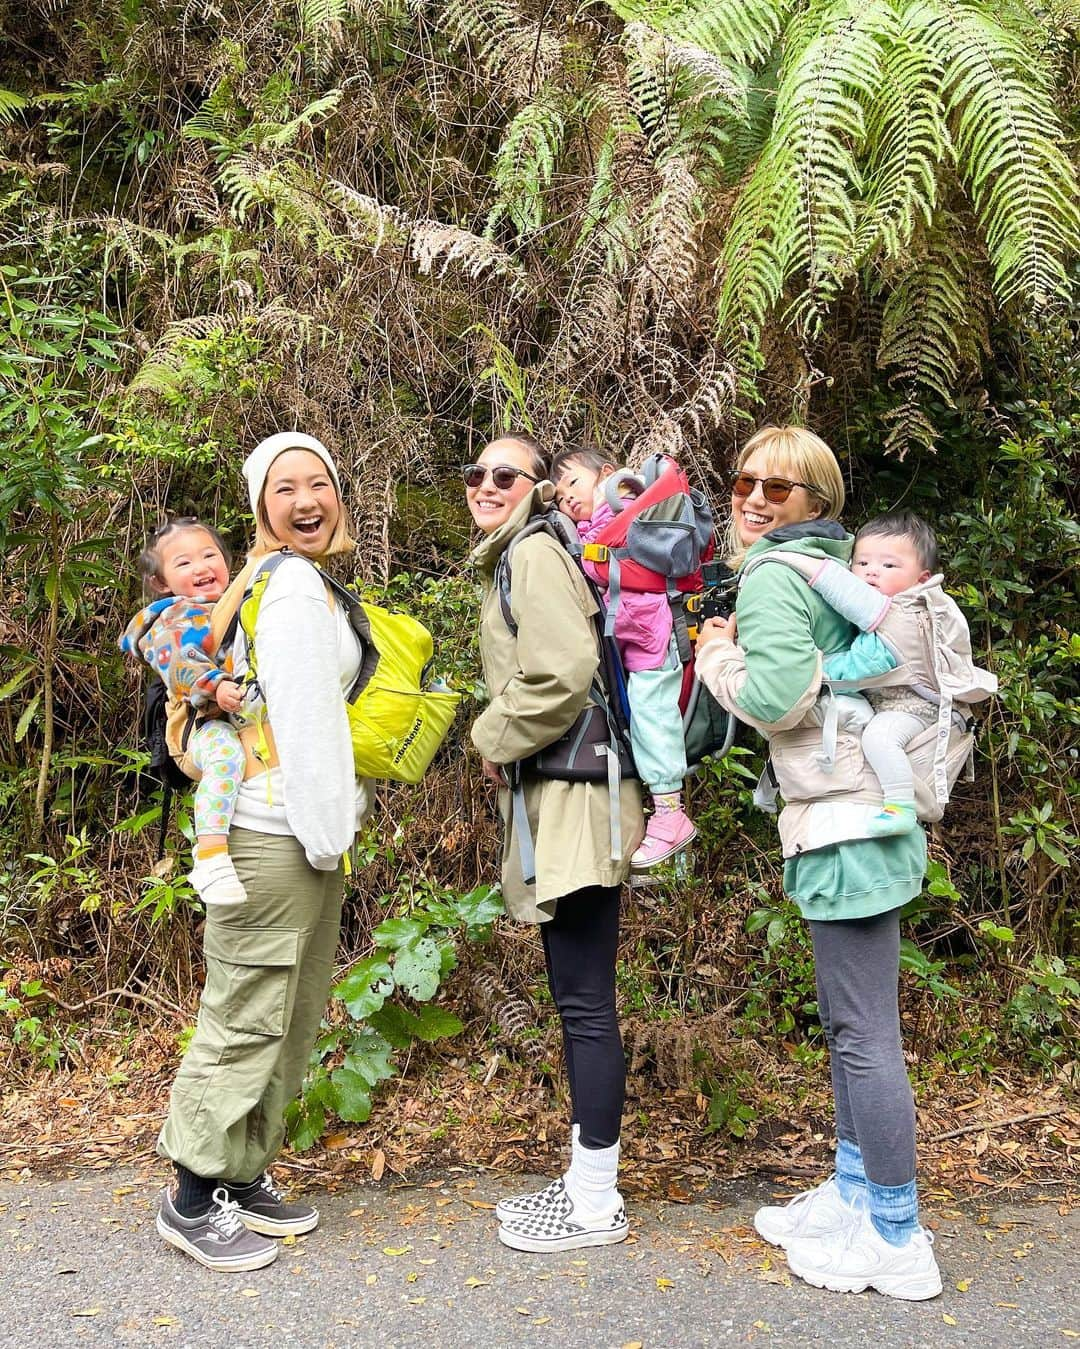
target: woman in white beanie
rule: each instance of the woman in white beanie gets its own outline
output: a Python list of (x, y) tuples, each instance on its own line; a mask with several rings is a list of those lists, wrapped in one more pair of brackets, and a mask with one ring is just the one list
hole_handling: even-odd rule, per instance
[[(303, 1233), (316, 1227), (319, 1213), (308, 1204), (287, 1202), (272, 1184), (268, 1170), (284, 1139), (284, 1110), (299, 1090), (328, 996), (340, 924), (343, 883), (342, 860), (371, 804), (371, 784), (356, 780), (344, 695), (358, 677), (361, 645), (341, 606), (334, 606), (314, 563), (352, 549), (335, 464), (322, 442), (300, 433), (279, 433), (261, 442), (243, 464), (255, 521), (255, 542), (249, 562), (231, 588), (235, 596), (267, 553), (290, 549), (269, 576), (254, 622), (259, 684), (272, 734), (266, 763), (250, 755), (230, 834), (230, 850), (248, 897), (243, 904), (208, 910), (205, 928), (206, 979), (196, 1029), (174, 1084), (157, 1151), (173, 1162), (177, 1179), (163, 1195), (156, 1228), (163, 1238), (211, 1269), (238, 1271), (262, 1267), (274, 1261), (280, 1248), (271, 1238)], [(238, 677), (247, 669), (247, 645), (240, 630), (233, 653)]]

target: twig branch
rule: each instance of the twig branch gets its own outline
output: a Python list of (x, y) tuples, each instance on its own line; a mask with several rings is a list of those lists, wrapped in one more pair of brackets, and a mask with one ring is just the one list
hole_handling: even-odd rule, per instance
[(1068, 1107), (1062, 1106), (1056, 1109), (1029, 1113), (994, 1121), (975, 1122), (931, 1137), (927, 1141), (934, 1143), (950, 1139), (981, 1130), (997, 1129), (1014, 1125), (1057, 1116), (1068, 1112)]

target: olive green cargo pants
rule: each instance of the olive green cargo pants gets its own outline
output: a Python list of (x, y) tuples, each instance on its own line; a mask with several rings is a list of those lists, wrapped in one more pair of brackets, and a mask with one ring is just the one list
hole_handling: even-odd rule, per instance
[(283, 1111), (298, 1094), (326, 1005), (340, 927), (344, 871), (322, 872), (311, 868), (297, 839), (234, 828), (230, 835), (229, 850), (248, 898), (237, 906), (208, 906), (204, 942), (206, 977), (195, 1031), (172, 1088), (169, 1112), (158, 1141), (158, 1153), (204, 1178), (248, 1182), (262, 1174), (278, 1153), (284, 1138)]

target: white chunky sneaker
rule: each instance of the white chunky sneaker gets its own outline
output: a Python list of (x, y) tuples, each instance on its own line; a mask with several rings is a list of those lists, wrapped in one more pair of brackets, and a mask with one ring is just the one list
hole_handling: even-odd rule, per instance
[(814, 1286), (840, 1292), (860, 1292), (870, 1287), (887, 1296), (905, 1300), (927, 1300), (942, 1293), (942, 1281), (932, 1248), (932, 1235), (920, 1228), (903, 1247), (890, 1244), (874, 1229), (868, 1210), (860, 1208), (856, 1213), (856, 1221), (841, 1234), (816, 1239), (804, 1238), (793, 1240), (787, 1248), (788, 1265), (792, 1273)]
[(507, 1220), (498, 1229), (499, 1241), (514, 1249), (531, 1252), (557, 1252), (599, 1245), (615, 1244), (624, 1240), (630, 1231), (623, 1203), (617, 1191), (612, 1191), (614, 1207), (610, 1213), (598, 1215), (577, 1210), (561, 1179), (553, 1183), (551, 1201), (541, 1210)]
[(559, 1197), (564, 1191), (562, 1178), (551, 1182), (545, 1187), (539, 1190), (503, 1199), (496, 1204), (495, 1215), (501, 1223), (511, 1219), (529, 1216), (558, 1204)]
[(817, 1187), (796, 1196), (786, 1204), (764, 1206), (758, 1209), (753, 1220), (755, 1229), (768, 1242), (786, 1249), (790, 1241), (800, 1238), (819, 1238), (841, 1232), (855, 1222), (858, 1208), (863, 1201), (861, 1195), (850, 1204), (842, 1198), (835, 1175)]

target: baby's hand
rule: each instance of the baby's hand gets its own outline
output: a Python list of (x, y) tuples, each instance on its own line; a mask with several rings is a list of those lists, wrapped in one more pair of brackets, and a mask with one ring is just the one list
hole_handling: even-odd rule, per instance
[(242, 687), (234, 681), (229, 679), (221, 679), (217, 684), (214, 690), (214, 696), (218, 706), (225, 713), (237, 713), (241, 709), (244, 699), (244, 693)]
[(736, 641), (737, 629), (736, 618), (734, 614), (727, 618), (709, 618), (701, 624), (695, 650), (699, 653), (708, 645), (717, 640), (723, 639), (733, 643)]

